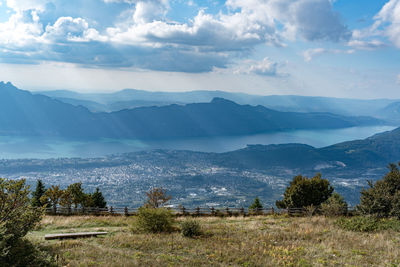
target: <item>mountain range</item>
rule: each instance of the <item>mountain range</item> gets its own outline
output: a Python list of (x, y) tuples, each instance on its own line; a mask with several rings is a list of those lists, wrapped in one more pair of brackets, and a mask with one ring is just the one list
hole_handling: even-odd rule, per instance
[(392, 99), (375, 99), (369, 100), (323, 97), (288, 95), (271, 95), (267, 96), (219, 91), (200, 91), (178, 92), (154, 92), (132, 89), (127, 89), (113, 93), (79, 93), (67, 90), (51, 91), (43, 91), (38, 93), (45, 95), (76, 106), (81, 105), (94, 112), (109, 112), (147, 106), (162, 106), (170, 104), (181, 104), (211, 102), (213, 98), (222, 98), (233, 101), (242, 105), (261, 105), (278, 111), (295, 112), (326, 112), (348, 116), (372, 116), (394, 122), (397, 124), (400, 120), (400, 116), (393, 116), (399, 112), (400, 100)]
[(224, 136), (250, 134), (297, 129), (325, 129), (342, 128), (363, 125), (375, 125), (385, 123), (381, 120), (363, 116), (354, 117), (317, 112), (308, 113), (276, 111), (260, 105), (255, 106), (238, 104), (232, 101), (221, 98), (214, 98), (208, 103), (195, 103), (182, 105), (174, 104), (163, 106), (153, 106), (128, 109), (112, 112), (91, 112), (87, 108), (66, 103), (48, 96), (41, 95), (18, 89), (9, 83), (0, 83), (0, 135), (31, 135), (58, 136), (78, 138), (122, 138), (161, 139), (191, 137)]

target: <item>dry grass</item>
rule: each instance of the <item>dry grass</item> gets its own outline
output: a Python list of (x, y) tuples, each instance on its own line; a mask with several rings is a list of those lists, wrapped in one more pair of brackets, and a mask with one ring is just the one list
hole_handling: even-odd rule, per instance
[[(45, 217), (41, 228), (35, 232), (31, 233), (30, 237), (53, 249), (58, 256), (60, 265), (77, 266), (400, 266), (400, 232), (384, 231), (373, 233), (362, 233), (346, 231), (339, 228), (334, 224), (334, 219), (322, 217), (290, 218), (282, 216), (268, 216), (270, 217), (230, 218), (199, 218), (205, 234), (198, 238), (193, 239), (184, 237), (178, 232), (167, 234), (155, 234), (133, 233), (128, 229), (135, 219), (122, 217)], [(69, 232), (83, 230), (105, 230), (111, 233), (105, 237), (75, 240), (55, 241), (43, 241), (43, 234), (51, 232)]]

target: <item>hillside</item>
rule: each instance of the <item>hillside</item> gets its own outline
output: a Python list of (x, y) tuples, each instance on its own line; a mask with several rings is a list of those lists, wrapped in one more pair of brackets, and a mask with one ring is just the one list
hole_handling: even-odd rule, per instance
[(239, 105), (231, 101), (220, 98), (215, 98), (209, 103), (199, 103), (183, 105), (175, 105), (146, 107), (122, 110), (117, 112), (105, 113), (93, 113), (86, 108), (65, 103), (43, 95), (34, 95), (27, 91), (20, 90), (9, 83), (0, 83), (0, 133), (4, 135), (31, 135), (58, 136), (78, 138), (102, 138), (106, 137), (115, 138), (162, 139), (190, 137), (224, 136), (250, 134), (297, 129), (326, 129), (350, 127), (360, 125), (373, 125), (382, 124), (383, 121), (369, 117), (351, 117), (336, 115), (328, 113), (307, 113), (281, 112), (269, 109), (262, 106)]
[[(386, 230), (373, 233), (353, 232), (341, 229), (335, 222), (336, 218), (313, 217), (259, 216), (261, 217), (195, 218), (200, 223), (205, 234), (196, 238), (185, 238), (178, 231), (171, 233), (156, 234), (132, 232), (131, 227), (135, 222), (135, 217), (52, 217), (48, 216), (43, 219), (41, 228), (29, 234), (28, 238), (44, 247), (57, 258), (59, 266), (201, 266), (395, 266), (399, 264), (400, 252), (398, 245), (400, 241), (400, 232), (391, 230)], [(106, 231), (110, 233), (104, 237), (57, 241), (45, 241), (43, 235), (53, 233), (78, 232)]]

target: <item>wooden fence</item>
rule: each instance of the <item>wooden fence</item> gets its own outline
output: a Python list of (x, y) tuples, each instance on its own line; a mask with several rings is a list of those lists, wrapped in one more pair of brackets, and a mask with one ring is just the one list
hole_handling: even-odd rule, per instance
[[(168, 208), (177, 216), (246, 216), (261, 215), (284, 214), (288, 214), (293, 216), (298, 215), (312, 215), (318, 213), (319, 209), (317, 207), (313, 210), (301, 208), (277, 209), (273, 207), (253, 210), (247, 208), (241, 207), (240, 208), (234, 207), (219, 208), (213, 207), (202, 207), (190, 208), (181, 207), (177, 208)], [(105, 208), (73, 208), (57, 207), (54, 211), (54, 208), (46, 208), (46, 214), (51, 215), (94, 215), (98, 216), (102, 215), (115, 216), (134, 216), (138, 213), (138, 208), (118, 207), (113, 207), (112, 206)], [(354, 209), (350, 208), (342, 213), (346, 214), (354, 212)]]

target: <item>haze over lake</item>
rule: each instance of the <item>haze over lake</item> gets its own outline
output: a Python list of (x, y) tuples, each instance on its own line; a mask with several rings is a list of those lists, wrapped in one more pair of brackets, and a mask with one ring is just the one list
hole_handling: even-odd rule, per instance
[(363, 127), (355, 127), (339, 129), (323, 130), (304, 130), (286, 131), (253, 135), (195, 138), (155, 141), (127, 139), (122, 140), (116, 139), (103, 139), (86, 141), (55, 138), (0, 136), (0, 158), (8, 159), (25, 158), (43, 158), (76, 157), (98, 157), (112, 154), (154, 149), (165, 149), (188, 150), (207, 152), (225, 152), (243, 148), (249, 144), (262, 144), (301, 143), (310, 145), (316, 147), (322, 147), (334, 144), (340, 142), (366, 138), (374, 134), (394, 129), (396, 127), (390, 126), (367, 126)]

